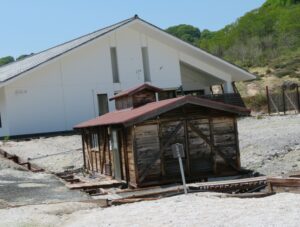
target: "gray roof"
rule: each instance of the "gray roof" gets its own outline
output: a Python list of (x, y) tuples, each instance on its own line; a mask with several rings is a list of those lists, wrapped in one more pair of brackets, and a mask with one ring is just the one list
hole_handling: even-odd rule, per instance
[(121, 26), (122, 26), (135, 19), (137, 17), (133, 17), (115, 24), (88, 34), (59, 45), (41, 52), (30, 56), (26, 58), (0, 67), (0, 83), (5, 82), (21, 74), (39, 66), (40, 65), (61, 55), (76, 48), (89, 42)]

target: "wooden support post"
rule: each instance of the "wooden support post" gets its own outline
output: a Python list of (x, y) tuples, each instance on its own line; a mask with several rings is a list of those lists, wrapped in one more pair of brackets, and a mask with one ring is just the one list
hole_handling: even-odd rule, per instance
[(90, 132), (91, 134), (90, 130), (88, 130), (87, 137), (87, 150), (88, 158), (90, 163), (91, 171), (94, 171), (93, 159), (91, 149), (91, 145), (90, 147), (91, 141), (91, 136)]
[(283, 111), (285, 115), (286, 113), (286, 109), (285, 96), (285, 89), (286, 88), (282, 87), (282, 95), (283, 107)]
[(213, 87), (212, 86), (208, 87), (210, 88), (211, 95), (215, 94), (213, 92)]
[(99, 171), (101, 174), (101, 160), (102, 162), (101, 157), (101, 140), (102, 142), (101, 137), (102, 133), (101, 132), (101, 128), (99, 127), (98, 126), (97, 131), (98, 146), (98, 150), (99, 164)]
[(160, 120), (158, 120), (158, 128), (159, 142), (160, 152), (161, 166), (160, 164), (161, 170), (161, 175), (163, 178), (166, 174), (165, 169), (164, 156), (162, 144), (162, 126)]
[(238, 131), (237, 120), (235, 116), (233, 120), (234, 122), (235, 137), (236, 149), (236, 154), (237, 168), (239, 169), (241, 168), (240, 155), (239, 142), (238, 135)]
[(104, 167), (106, 159), (106, 155), (107, 143), (108, 143), (107, 138), (108, 138), (107, 133), (107, 128), (106, 126), (103, 130), (103, 144), (102, 155), (101, 170), (102, 175), (104, 172)]
[(220, 84), (222, 92), (223, 95), (224, 93), (224, 88), (223, 84)]
[(85, 138), (84, 134), (85, 136), (84, 131), (82, 128), (81, 132), (82, 136), (82, 150), (83, 154), (84, 168), (85, 170), (87, 167), (86, 163), (85, 150)]
[(186, 167), (188, 175), (189, 176), (191, 176), (190, 159), (189, 144), (188, 130), (187, 121), (188, 120), (184, 120), (184, 130), (185, 142), (186, 158)]
[(125, 128), (122, 128), (122, 137), (123, 143), (122, 141), (123, 149), (125, 164), (125, 170), (126, 174), (125, 175), (127, 184), (129, 184), (130, 179), (129, 168), (128, 149), (127, 151), (127, 136), (126, 132), (127, 132)]
[(298, 112), (300, 112), (300, 98), (299, 94), (300, 96), (299, 91), (299, 86), (298, 84), (296, 88), (297, 102), (298, 108)]
[(89, 152), (88, 141), (89, 143), (88, 138), (88, 133), (86, 134), (84, 134), (84, 145), (86, 149), (85, 156), (88, 164), (87, 167), (88, 170), (92, 170), (92, 167), (90, 159)]
[[(93, 157), (95, 160), (95, 169), (97, 173), (98, 171), (98, 167), (97, 162), (98, 164), (98, 158), (97, 151), (94, 149), (93, 150), (92, 154), (93, 152), (94, 156), (93, 154), (94, 157)], [(96, 142), (95, 137), (94, 135), (97, 135), (98, 138), (98, 136), (99, 135), (95, 134), (96, 130), (94, 132), (94, 128), (93, 131), (92, 136), (92, 140), (93, 148), (96, 148), (95, 147)]]
[(137, 126), (133, 125), (132, 128), (132, 135), (133, 141), (132, 139), (133, 148), (133, 152), (132, 150), (133, 154), (134, 162), (134, 166), (136, 178), (136, 184), (139, 185), (140, 183), (140, 177), (139, 175), (137, 163), (138, 163), (137, 153), (136, 138), (135, 127)]
[(270, 103), (269, 90), (267, 85), (266, 88), (266, 93), (267, 99), (268, 113), (270, 116), (271, 112)]
[(216, 157), (216, 153), (214, 149), (214, 143), (213, 128), (213, 123), (212, 118), (209, 118), (209, 126), (210, 136), (210, 140), (208, 142), (211, 149), (211, 151), (213, 158), (213, 170), (214, 174), (217, 174), (217, 168)]

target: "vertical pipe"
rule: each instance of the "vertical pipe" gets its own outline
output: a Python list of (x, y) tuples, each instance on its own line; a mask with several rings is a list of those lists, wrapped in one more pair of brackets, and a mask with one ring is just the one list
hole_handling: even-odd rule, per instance
[(267, 100), (268, 112), (269, 116), (271, 114), (270, 103), (269, 90), (267, 85), (266, 88), (266, 92)]

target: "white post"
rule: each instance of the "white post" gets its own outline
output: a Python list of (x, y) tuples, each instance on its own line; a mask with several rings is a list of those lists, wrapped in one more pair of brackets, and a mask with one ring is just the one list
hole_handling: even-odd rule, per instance
[(233, 93), (234, 91), (233, 92), (232, 82), (230, 81), (226, 81), (223, 86), (224, 88), (224, 93)]

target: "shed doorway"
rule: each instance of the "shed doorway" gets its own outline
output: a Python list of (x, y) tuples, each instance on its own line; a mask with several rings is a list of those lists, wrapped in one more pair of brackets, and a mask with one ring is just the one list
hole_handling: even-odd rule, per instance
[(187, 176), (198, 176), (213, 172), (213, 162), (214, 164), (213, 155), (210, 145), (207, 143), (210, 139), (210, 127), (208, 119), (188, 119), (180, 121), (172, 121), (161, 124), (161, 139), (163, 151), (163, 172), (165, 177), (170, 178), (179, 176), (180, 172), (178, 161), (177, 159), (174, 159), (171, 148), (170, 144), (178, 143), (183, 144), (185, 153), (185, 157), (182, 159), (185, 172)]

